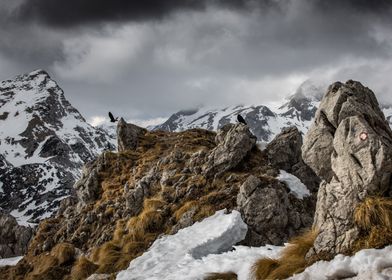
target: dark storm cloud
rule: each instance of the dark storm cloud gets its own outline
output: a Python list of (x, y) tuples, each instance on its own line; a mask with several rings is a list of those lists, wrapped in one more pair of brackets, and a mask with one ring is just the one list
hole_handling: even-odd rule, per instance
[(200, 10), (205, 8), (207, 2), (214, 3), (218, 5), (226, 5), (235, 8), (246, 6), (249, 0), (176, 0), (139, 0), (135, 1), (131, 0), (70, 0), (64, 1), (42, 0), (28, 0), (19, 8), (19, 18), (24, 19), (34, 19), (49, 25), (64, 27), (68, 27), (88, 23), (113, 22), (134, 20), (138, 21), (148, 19), (161, 19), (172, 12), (180, 10)]
[[(245, 8), (252, 9), (258, 6), (262, 10), (267, 10), (272, 7), (278, 8), (285, 6), (292, 1), (280, 0), (139, 0), (135, 1), (131, 0), (70, 0), (64, 1), (42, 0), (25, 0), (18, 11), (18, 18), (24, 20), (35, 20), (48, 25), (60, 27), (70, 27), (84, 24), (108, 22), (128, 21), (152, 19), (161, 19), (170, 14), (171, 12), (181, 10), (202, 10), (208, 5), (225, 6), (235, 8)], [(375, 0), (371, 1), (367, 0), (310, 0), (308, 5), (313, 5), (321, 10), (329, 10), (329, 12), (338, 12), (339, 9), (346, 9), (367, 14), (368, 13), (377, 13), (381, 15), (386, 15), (392, 6), (392, 1), (388, 0)]]
[(38, 68), (45, 68), (65, 91), (67, 97), (88, 118), (95, 115), (106, 115), (106, 110), (112, 110), (127, 118), (141, 118), (166, 116), (174, 111), (205, 103), (220, 106), (242, 103), (258, 104), (272, 100), (279, 100), (288, 94), (305, 79), (317, 77), (326, 82), (334, 80), (358, 79), (385, 97), (392, 96), (392, 87), (388, 82), (392, 72), (392, 62), (391, 1), (339, 0), (174, 0), (167, 1), (75, 0), (62, 1), (50, 0), (0, 0), (0, 80)]

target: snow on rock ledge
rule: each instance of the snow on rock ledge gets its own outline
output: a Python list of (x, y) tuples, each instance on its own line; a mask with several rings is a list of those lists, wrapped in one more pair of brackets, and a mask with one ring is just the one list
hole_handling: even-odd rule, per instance
[(392, 279), (392, 246), (389, 246), (383, 249), (366, 249), (360, 251), (351, 257), (340, 254), (335, 257), (332, 261), (328, 262), (324, 261), (320, 261), (307, 268), (303, 273), (291, 277), (292, 280), (305, 280), (309, 279), (316, 280), (339, 279), (354, 279), (358, 280), (377, 279)]
[(280, 175), (276, 178), (283, 182), (285, 182), (290, 191), (293, 195), (299, 199), (303, 199), (305, 197), (310, 195), (310, 192), (306, 186), (302, 183), (300, 179), (293, 175), (283, 170), (280, 170)]
[(24, 256), (16, 256), (18, 257), (6, 258), (0, 259), (0, 267), (5, 266), (12, 266), (17, 264), (23, 257)]
[[(121, 280), (138, 279), (202, 279), (204, 274), (213, 271), (207, 271), (193, 270), (193, 266), (203, 264), (204, 257), (213, 254), (219, 254), (231, 250), (233, 245), (244, 239), (247, 231), (247, 225), (242, 221), (240, 213), (236, 211), (226, 215), (225, 210), (221, 210), (200, 222), (196, 223), (192, 226), (181, 230), (176, 234), (163, 237), (154, 242), (150, 249), (141, 256), (131, 262), (129, 268), (119, 273), (117, 279)], [(190, 275), (193, 273), (199, 273), (199, 275)], [(215, 265), (215, 269), (219, 268)]]

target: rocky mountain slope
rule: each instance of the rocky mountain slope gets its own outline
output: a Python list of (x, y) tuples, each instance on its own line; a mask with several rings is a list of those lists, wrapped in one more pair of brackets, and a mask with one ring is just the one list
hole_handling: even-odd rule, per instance
[[(300, 279), (307, 279), (315, 273), (311, 265), (319, 261), (340, 260), (336, 255), (341, 253), (351, 255), (369, 248), (383, 248), (392, 243), (392, 132), (372, 91), (356, 81), (332, 84), (324, 96), (316, 113), (316, 118), (303, 140), (301, 132), (294, 127), (284, 129), (261, 151), (256, 144), (256, 138), (244, 123), (226, 124), (216, 132), (202, 129), (192, 129), (181, 132), (149, 131), (120, 119), (117, 128), (118, 152), (106, 151), (84, 167), (82, 177), (74, 186), (76, 192), (62, 201), (58, 214), (42, 221), (30, 242), (25, 257), (15, 266), (0, 267), (0, 274), (5, 279), (147, 279), (178, 279), (174, 275), (184, 274), (184, 279), (246, 279), (250, 274), (256, 279), (284, 279), (304, 271)], [(360, 265), (349, 266), (346, 262), (333, 271), (325, 273), (327, 279), (362, 279), (358, 273)], [(383, 258), (382, 267), (374, 267), (368, 263), (372, 275), (384, 277), (392, 267), (391, 258)], [(371, 253), (371, 264), (378, 265), (377, 254), (388, 254), (390, 248)], [(229, 270), (217, 271), (217, 265), (224, 262)], [(288, 246), (280, 248), (265, 244), (282, 245), (290, 239)], [(229, 266), (228, 258), (235, 258), (238, 264)], [(16, 226), (11, 219), (2, 219), (10, 224)], [(354, 256), (351, 260), (368, 259)]]
[[(296, 126), (304, 135), (312, 122), (322, 97), (326, 90), (326, 86), (318, 85), (309, 80), (303, 83), (288, 99), (279, 106), (265, 105), (259, 105), (245, 106), (243, 105), (224, 108), (201, 108), (193, 110), (180, 111), (169, 117), (167, 121), (153, 128), (154, 130), (177, 131), (181, 131), (193, 128), (202, 128), (215, 131), (228, 123), (235, 123), (238, 114), (242, 115), (249, 126), (252, 133), (257, 136), (258, 140), (268, 142), (272, 140), (284, 127), (291, 126)], [(392, 127), (392, 106), (382, 106), (383, 111)]]
[[(219, 210), (237, 210), (247, 226), (247, 231), (242, 230), (241, 237), (243, 245), (282, 244), (298, 232), (312, 224), (318, 179), (301, 159), (300, 148), (302, 137), (297, 128), (285, 133), (272, 146), (276, 151), (285, 149), (288, 140), (295, 139), (294, 145), (298, 145), (289, 156), (292, 163), (298, 167), (294, 170), (299, 178), (313, 174), (314, 185), (300, 195), (279, 177), (280, 167), (270, 160), (267, 151), (260, 151), (256, 145), (256, 137), (251, 134), (247, 126), (242, 124), (228, 124), (216, 133), (198, 128), (178, 133), (159, 131), (150, 131), (125, 122), (122, 118), (117, 126), (118, 153), (106, 152), (85, 167), (82, 177), (75, 185), (75, 195), (63, 200), (58, 215), (40, 223), (36, 236), (31, 241), (26, 257), (14, 268), (3, 268), (0, 272), (8, 279), (84, 279), (92, 274), (108, 274), (104, 277), (111, 277), (128, 266), (130, 261), (141, 255), (161, 234), (174, 234)], [(225, 250), (232, 246), (226, 243)]]
[(72, 192), (72, 186), (79, 177), (82, 166), (106, 149), (114, 149), (114, 140), (108, 136), (106, 132), (96, 129), (89, 125), (78, 111), (65, 99), (63, 91), (57, 84), (45, 71), (39, 70), (0, 83), (0, 207), (3, 212), (10, 213), (15, 217), (20, 224), (36, 223), (43, 218), (50, 216), (58, 207), (61, 200)]

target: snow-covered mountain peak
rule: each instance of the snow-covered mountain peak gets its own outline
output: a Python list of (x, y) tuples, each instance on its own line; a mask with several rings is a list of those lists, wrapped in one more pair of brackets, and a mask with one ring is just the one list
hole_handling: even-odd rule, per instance
[[(29, 195), (37, 196), (51, 192), (50, 196), (55, 199), (68, 194), (74, 181), (78, 178), (82, 166), (104, 150), (114, 148), (115, 140), (102, 130), (95, 128), (88, 124), (81, 114), (66, 99), (63, 91), (45, 70), (37, 70), (30, 73), (18, 76), (11, 80), (0, 82), (0, 154), (5, 162), (0, 173), (0, 181), (3, 185), (0, 195), (0, 206), (8, 211), (16, 208), (20, 209), (13, 216), (29, 216), (24, 211), (29, 208), (33, 209), (40, 205), (45, 209), (56, 209), (52, 204), (52, 200), (46, 202), (46, 198), (40, 201), (28, 199)], [(9, 201), (9, 194), (15, 196), (13, 201)], [(38, 218), (42, 213), (33, 216)]]

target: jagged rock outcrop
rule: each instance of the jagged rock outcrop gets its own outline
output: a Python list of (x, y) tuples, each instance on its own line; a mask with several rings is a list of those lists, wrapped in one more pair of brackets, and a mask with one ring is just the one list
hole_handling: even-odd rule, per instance
[(130, 123), (125, 122), (124, 118), (120, 118), (119, 122), (118, 120), (117, 131), (118, 151), (123, 151), (127, 150), (134, 149), (137, 147), (139, 140), (140, 136), (144, 135), (147, 131), (146, 129), (140, 127)]
[(266, 150), (268, 157), (269, 161), (275, 166), (288, 172), (290, 172), (293, 166), (297, 164), (301, 159), (302, 136), (299, 130), (295, 127), (286, 127), (266, 146)]
[(6, 258), (18, 256), (25, 254), (29, 242), (33, 234), (33, 228), (18, 225), (16, 219), (10, 215), (0, 211), (0, 258)]
[(310, 167), (303, 161), (301, 149), (303, 144), (302, 134), (297, 127), (285, 127), (265, 148), (270, 163), (277, 168), (284, 170), (298, 177), (307, 187), (312, 192), (316, 192), (320, 183), (320, 180)]
[(301, 200), (288, 193), (285, 185), (281, 182), (274, 180), (261, 180), (251, 174), (241, 186), (237, 199), (238, 208), (241, 213), (244, 220), (249, 227), (246, 241), (248, 245), (257, 246), (268, 244), (280, 245), (286, 241), (301, 230), (311, 226), (313, 220), (314, 200), (311, 196)]
[(248, 126), (240, 123), (238, 124), (230, 124), (226, 125), (219, 130), (215, 139), (217, 146), (211, 152), (208, 157), (205, 169), (207, 176), (218, 173), (218, 174), (229, 170), (237, 166), (255, 145), (257, 139), (250, 131)]
[(358, 229), (354, 223), (353, 214), (357, 205), (367, 197), (377, 195), (391, 195), (392, 153), (392, 133), (373, 92), (358, 82), (349, 80), (345, 84), (338, 82), (331, 85), (323, 99), (317, 112), (315, 121), (305, 138), (302, 153), (305, 162), (323, 179), (318, 194), (314, 225), (320, 232), (314, 244), (314, 248), (308, 253), (308, 257), (315, 255), (326, 259), (339, 253), (350, 252), (352, 246), (358, 238)]
[(75, 182), (74, 189), (76, 190), (76, 194), (78, 198), (79, 204), (83, 206), (96, 200), (99, 196), (102, 190), (99, 180), (99, 173), (103, 170), (105, 163), (105, 153), (100, 155), (96, 160), (87, 164), (83, 167), (82, 176), (79, 181)]

